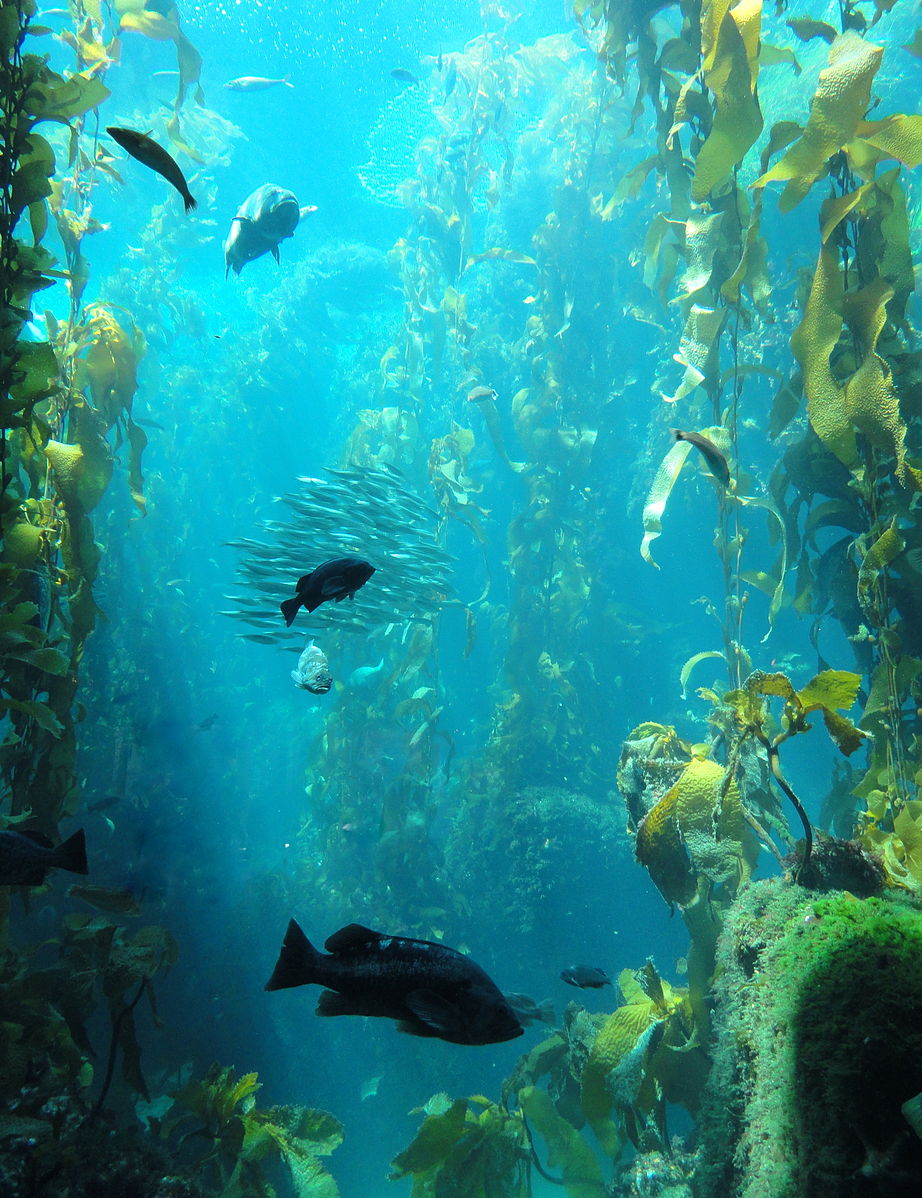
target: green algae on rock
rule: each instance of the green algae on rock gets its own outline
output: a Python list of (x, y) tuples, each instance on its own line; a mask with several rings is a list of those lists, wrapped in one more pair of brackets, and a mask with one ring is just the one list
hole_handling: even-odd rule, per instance
[(807, 1198), (916, 1194), (922, 1166), (922, 1143), (900, 1110), (922, 1087), (922, 908), (907, 899), (858, 898), (841, 891), (820, 899), (773, 879), (747, 889), (728, 918), (718, 947), (714, 1063), (702, 1114), (701, 1198), (738, 1197)]

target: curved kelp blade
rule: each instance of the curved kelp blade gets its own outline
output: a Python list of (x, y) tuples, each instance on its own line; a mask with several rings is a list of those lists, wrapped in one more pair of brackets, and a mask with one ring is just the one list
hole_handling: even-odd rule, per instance
[(723, 651), (712, 650), (714, 651), (703, 651), (695, 654), (686, 661), (682, 668), (680, 675), (680, 684), (683, 698), (687, 697), (687, 686), (688, 680), (692, 672), (701, 661), (711, 658), (719, 658), (725, 661), (726, 657)]
[(662, 533), (662, 519), (669, 497), (692, 447), (690, 442), (678, 441), (668, 451), (659, 466), (644, 507), (643, 518), (644, 534), (640, 549), (642, 558), (654, 567), (660, 568), (651, 555), (649, 545)]
[(522, 1111), (548, 1145), (550, 1167), (561, 1169), (563, 1186), (570, 1198), (603, 1198), (607, 1191), (603, 1181), (599, 1164), (590, 1146), (573, 1125), (559, 1114), (552, 1100), (546, 1092), (535, 1087), (527, 1087), (518, 1094)]

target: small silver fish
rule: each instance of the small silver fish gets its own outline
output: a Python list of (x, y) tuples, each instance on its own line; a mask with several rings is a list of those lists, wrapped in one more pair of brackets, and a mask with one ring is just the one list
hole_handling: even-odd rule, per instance
[(297, 687), (318, 694), (327, 693), (331, 688), (333, 681), (328, 662), (323, 652), (314, 642), (310, 641), (300, 655), (296, 670), (291, 670), (291, 677)]

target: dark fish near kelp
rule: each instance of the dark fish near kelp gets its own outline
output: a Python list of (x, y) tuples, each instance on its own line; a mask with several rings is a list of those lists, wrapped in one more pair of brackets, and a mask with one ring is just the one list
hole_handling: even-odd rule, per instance
[(467, 957), (442, 944), (389, 936), (352, 923), (325, 941), (326, 956), (312, 945), (296, 921), (290, 921), (275, 970), (264, 988), (274, 990), (314, 983), (325, 987), (315, 1012), (320, 1016), (355, 1015), (395, 1018), (401, 1031), (421, 1037), (433, 1037), (460, 1044), (498, 1043), (518, 1037), (524, 1031), (513, 1010), (487, 974)]
[(280, 609), (289, 627), (302, 605), (311, 613), (323, 603), (332, 600), (339, 603), (346, 598), (353, 598), (356, 592), (365, 584), (375, 571), (374, 567), (362, 559), (351, 557), (331, 559), (323, 563), (309, 574), (303, 576), (298, 580), (295, 596), (281, 603)]
[(728, 463), (724, 455), (711, 440), (699, 433), (672, 428), (670, 430), (676, 441), (685, 441), (696, 447), (704, 458), (709, 472), (726, 488), (730, 487), (730, 472)]
[(230, 80), (222, 85), (225, 89), (240, 93), (258, 92), (282, 85), (292, 88), (295, 86), (290, 82), (290, 77), (276, 78), (245, 76)]
[(300, 207), (294, 193), (275, 184), (264, 184), (248, 196), (233, 219), (224, 246), (226, 278), (231, 269), (238, 275), (246, 264), (269, 252), (280, 263), (279, 245), (282, 241), (291, 237), (303, 217), (316, 211), (316, 206)]
[(395, 68), (390, 73), (392, 78), (399, 82), (414, 85), (420, 84), (418, 77), (408, 70), (404, 68)]
[(563, 970), (560, 976), (563, 981), (578, 988), (601, 988), (607, 985), (611, 985), (611, 981), (607, 974), (601, 968), (585, 965), (575, 965)]
[(117, 127), (107, 127), (106, 131), (128, 154), (160, 175), (173, 185), (183, 198), (185, 211), (188, 212), (196, 207), (196, 201), (190, 193), (183, 173), (173, 157), (161, 146), (149, 136), (132, 129)]
[(5, 829), (0, 832), (0, 885), (38, 886), (44, 883), (48, 869), (57, 868), (80, 874), (88, 873), (84, 831), (80, 829), (67, 839), (55, 847), (47, 837), (37, 833)]

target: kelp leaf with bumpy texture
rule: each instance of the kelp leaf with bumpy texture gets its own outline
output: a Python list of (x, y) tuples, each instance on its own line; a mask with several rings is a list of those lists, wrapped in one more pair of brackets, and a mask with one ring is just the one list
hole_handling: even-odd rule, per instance
[(807, 398), (810, 423), (824, 445), (850, 469), (855, 470), (859, 462), (854, 431), (845, 410), (844, 388), (840, 387), (833, 374), (830, 361), (843, 327), (844, 287), (837, 260), (830, 250), (822, 247), (803, 318), (791, 337), (791, 347), (803, 374), (803, 383)]
[(673, 487), (692, 448), (691, 442), (677, 441), (666, 454), (659, 466), (645, 504), (643, 514), (644, 535), (640, 551), (644, 560), (655, 567), (660, 568), (651, 555), (649, 545), (662, 533), (662, 518)]
[(913, 170), (922, 163), (922, 115), (912, 114), (895, 114), (877, 121), (859, 123), (856, 132), (857, 137), (880, 151), (880, 157), (895, 159)]
[(896, 529), (897, 516), (893, 521), (870, 546), (864, 556), (858, 572), (857, 591), (859, 603), (867, 615), (872, 609), (874, 602), (873, 590), (881, 574), (892, 561), (905, 549), (905, 542)]
[[(705, 61), (705, 82), (714, 94), (716, 109), (712, 128), (697, 157), (692, 187), (692, 198), (699, 203), (738, 166), (761, 132), (763, 122), (757, 94), (758, 52), (762, 0), (741, 0), (734, 9), (726, 11), (721, 21), (713, 53)], [(704, 10), (723, 6), (705, 1)]]
[(674, 396), (661, 395), (666, 402), (674, 403), (684, 398), (715, 372), (717, 355), (715, 348), (727, 314), (727, 308), (706, 308), (694, 303), (689, 312), (680, 342), (679, 353), (673, 356), (679, 364), (685, 366), (685, 374)]
[(882, 58), (883, 48), (866, 41), (853, 31), (848, 31), (835, 39), (830, 48), (828, 65), (820, 73), (807, 125), (801, 137), (776, 165), (757, 179), (754, 186), (761, 187), (772, 181), (787, 181), (779, 205), (782, 211), (789, 211), (803, 199), (817, 180), (825, 174), (828, 160), (854, 138), (870, 104), (870, 89)]

